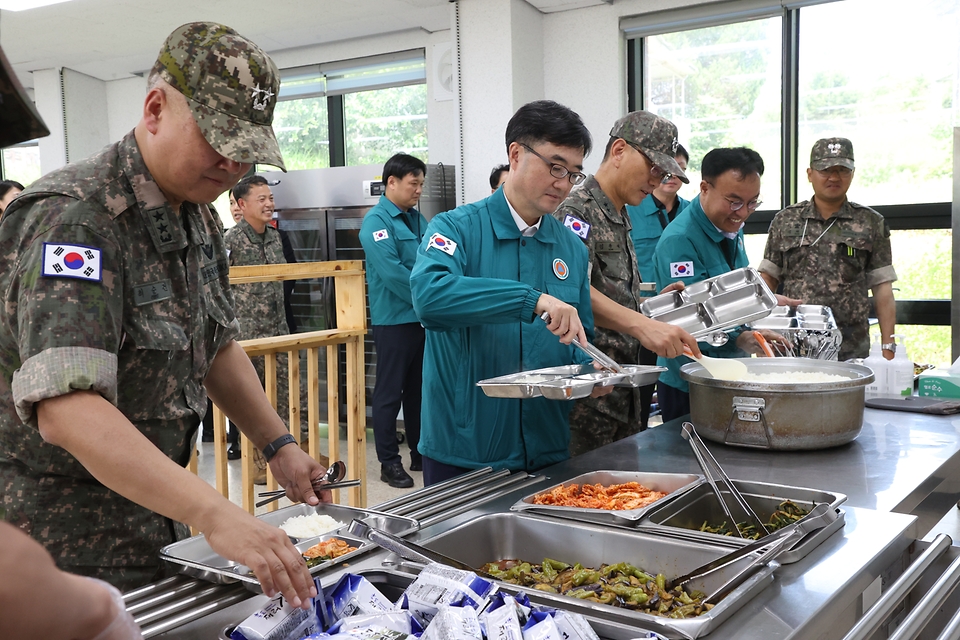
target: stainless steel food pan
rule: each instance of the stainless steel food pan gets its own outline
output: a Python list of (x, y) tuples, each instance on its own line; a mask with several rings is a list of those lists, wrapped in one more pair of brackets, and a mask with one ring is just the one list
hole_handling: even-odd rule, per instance
[[(259, 583), (247, 567), (222, 557), (213, 550), (202, 534), (165, 546), (160, 552), (160, 558), (180, 566), (180, 573), (218, 584), (240, 581), (249, 589), (257, 593), (261, 592)], [(344, 528), (355, 518), (399, 536), (405, 536), (419, 530), (419, 522), (411, 518), (335, 504), (321, 504), (313, 507), (299, 503), (258, 517), (277, 527), (287, 519), (294, 516), (315, 513), (329, 516), (344, 523)], [(358, 550), (311, 568), (312, 575), (321, 572), (327, 568), (358, 556), (376, 547), (376, 545), (341, 533), (340, 528), (317, 537), (299, 539), (290, 537), (301, 553), (317, 543), (336, 537), (346, 541), (352, 546), (357, 546)]]
[[(704, 523), (718, 525), (728, 520), (713, 491), (707, 484), (702, 484), (678, 498), (649, 512), (640, 524), (646, 531), (649, 526), (664, 528), (674, 534), (680, 530), (689, 534), (692, 538), (706, 542), (728, 542), (739, 546), (748, 542), (736, 536), (726, 536), (698, 531)], [(826, 503), (834, 510), (847, 499), (845, 494), (806, 488), (739, 480), (732, 480), (760, 519), (766, 523), (780, 503), (787, 499), (810, 511), (816, 504)], [(844, 512), (840, 509), (840, 517), (825, 528), (812, 532), (800, 540), (789, 550), (781, 554), (777, 559), (781, 564), (793, 563), (801, 559), (835, 532), (844, 527)]]
[(572, 400), (589, 396), (596, 386), (642, 386), (654, 383), (665, 368), (645, 365), (622, 365), (624, 372), (599, 371), (591, 365), (568, 365), (528, 371), (482, 380), (478, 384), (487, 396), (498, 398), (532, 398), (541, 396), (554, 400)]
[[(524, 497), (510, 508), (514, 511), (527, 511), (577, 520), (603, 523), (622, 524), (638, 521), (652, 509), (693, 488), (703, 481), (703, 476), (695, 474), (616, 471), (597, 471), (580, 475)], [(599, 484), (606, 486), (636, 481), (649, 489), (666, 492), (667, 496), (641, 509), (627, 510), (607, 510), (534, 504), (535, 496), (546, 493), (562, 485), (581, 484)]]
[[(422, 543), (425, 547), (452, 556), (477, 568), (490, 561), (512, 558), (541, 562), (545, 557), (592, 567), (620, 562), (628, 562), (649, 572), (665, 574), (669, 578), (677, 577), (728, 552), (730, 547), (713, 546), (695, 541), (656, 537), (638, 532), (592, 524), (555, 520), (514, 513), (502, 513), (478, 517)], [(706, 613), (694, 619), (671, 619), (530, 589), (526, 591), (532, 601), (586, 615), (593, 621), (605, 621), (649, 629), (671, 638), (696, 638), (709, 633), (769, 583), (778, 564), (774, 562), (764, 568)], [(751, 560), (747, 557), (693, 583), (690, 588), (709, 593), (725, 582)], [(500, 582), (501, 589), (515, 593), (520, 587)], [(595, 625), (597, 631), (604, 634), (603, 629)]]

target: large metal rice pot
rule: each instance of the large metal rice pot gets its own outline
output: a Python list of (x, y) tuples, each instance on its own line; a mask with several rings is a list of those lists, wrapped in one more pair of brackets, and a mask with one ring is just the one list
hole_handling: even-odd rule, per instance
[(747, 365), (749, 374), (806, 372), (839, 375), (847, 379), (822, 382), (803, 382), (800, 375), (794, 382), (732, 381), (714, 379), (700, 364), (693, 362), (681, 367), (681, 377), (690, 384), (691, 421), (700, 435), (706, 439), (731, 445), (780, 450), (814, 450), (842, 445), (856, 438), (862, 428), (865, 387), (875, 380), (872, 370), (862, 365), (805, 358), (746, 358), (738, 360)]

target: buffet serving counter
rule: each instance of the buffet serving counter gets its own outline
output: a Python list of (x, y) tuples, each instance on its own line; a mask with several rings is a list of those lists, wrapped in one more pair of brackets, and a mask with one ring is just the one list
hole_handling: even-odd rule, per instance
[[(864, 429), (855, 441), (834, 449), (806, 452), (777, 452), (710, 445), (711, 451), (732, 478), (817, 488), (845, 493), (845, 527), (797, 562), (778, 568), (773, 582), (706, 637), (713, 639), (744, 638), (843, 638), (880, 594), (881, 584), (888, 585), (926, 544), (919, 543), (956, 504), (960, 486), (960, 418), (910, 414), (866, 409)], [(423, 528), (410, 539), (422, 542), (478, 516), (506, 511), (523, 496), (580, 474), (600, 469), (695, 473), (700, 471), (688, 444), (680, 437), (680, 421), (674, 421), (541, 471), (538, 477), (479, 472), (456, 493), (469, 497), (453, 506), (431, 499), (436, 496), (430, 487), (376, 507), (419, 518)], [(178, 578), (148, 591), (160, 597), (168, 591), (190, 592), (210, 587), (221, 591), (200, 618), (172, 628), (156, 613), (146, 614), (145, 594), (128, 594), (128, 607), (152, 618), (141, 623), (147, 637), (192, 639), (213, 638), (263, 605), (265, 599), (234, 586), (195, 585), (193, 580)], [(320, 574), (325, 587), (333, 584), (342, 572), (381, 569), (399, 560), (383, 551), (374, 551), (349, 564), (332, 567)], [(629, 630), (600, 634), (612, 638), (630, 638)]]

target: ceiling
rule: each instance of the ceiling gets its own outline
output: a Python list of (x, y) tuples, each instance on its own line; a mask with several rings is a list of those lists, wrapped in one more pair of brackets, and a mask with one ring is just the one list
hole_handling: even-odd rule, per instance
[[(271, 53), (287, 49), (415, 29), (431, 32), (450, 29), (451, 0), (243, 0), (74, 0), (66, 3), (17, 12), (0, 11), (0, 44), (23, 85), (33, 87), (32, 70), (67, 67), (105, 81), (127, 78), (150, 69), (164, 38), (175, 28), (188, 21), (209, 20), (227, 24)], [(608, 3), (614, 0), (525, 0), (543, 13)]]

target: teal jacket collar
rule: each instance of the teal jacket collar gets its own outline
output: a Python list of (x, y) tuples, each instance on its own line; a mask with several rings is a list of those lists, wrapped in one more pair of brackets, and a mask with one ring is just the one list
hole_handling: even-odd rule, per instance
[(407, 212), (401, 211), (397, 205), (384, 195), (380, 195), (379, 205), (385, 209), (392, 217), (399, 217), (401, 214), (408, 213), (414, 216), (420, 215), (420, 212), (416, 208), (412, 208)]
[[(522, 238), (521, 233), (514, 220), (505, 197), (503, 187), (486, 199), (486, 206), (490, 214), (494, 232), (498, 239), (502, 240)], [(542, 222), (536, 234), (529, 238), (545, 244), (555, 244), (558, 240), (558, 226), (551, 223), (552, 216), (545, 215), (541, 218)]]
[[(690, 214), (693, 219), (708, 237), (712, 241), (719, 244), (723, 240), (727, 239), (707, 217), (700, 203), (700, 197), (698, 194), (690, 203), (688, 207)], [(738, 236), (742, 236), (743, 232), (742, 228), (738, 231)]]

